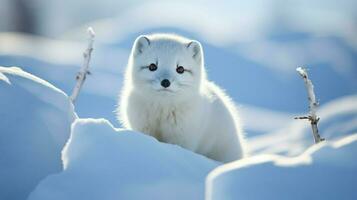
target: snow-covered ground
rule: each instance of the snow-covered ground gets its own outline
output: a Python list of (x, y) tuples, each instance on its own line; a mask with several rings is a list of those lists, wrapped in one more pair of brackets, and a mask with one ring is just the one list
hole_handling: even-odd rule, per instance
[(253, 200), (270, 199), (289, 199), (293, 200), (310, 199), (322, 199), (326, 200), (347, 199), (351, 200), (357, 198), (357, 192), (356, 188), (357, 182), (357, 160), (356, 156), (357, 148), (357, 134), (353, 134), (337, 141), (331, 142), (323, 142), (308, 149), (302, 154), (296, 157), (291, 158), (274, 155), (265, 155), (257, 156), (234, 162), (218, 167), (210, 173), (207, 179), (207, 185), (206, 190), (207, 200), (224, 200), (249, 199)]
[[(252, 156), (242, 160), (226, 164), (216, 162), (175, 145), (162, 143), (151, 137), (140, 133), (116, 128), (106, 119), (77, 119), (73, 106), (66, 94), (47, 82), (15, 67), (9, 68), (0, 67), (0, 103), (1, 107), (0, 162), (1, 185), (0, 194), (1, 199), (57, 200), (62, 199), (203, 199), (206, 194), (206, 199), (304, 199), (313, 197), (315, 199), (353, 199), (357, 197), (355, 186), (357, 182), (357, 160), (355, 156), (357, 149), (357, 134), (353, 134), (346, 124), (345, 130), (335, 137), (331, 137), (327, 141), (311, 147), (295, 157), (284, 157), (276, 154)], [(281, 140), (276, 136), (265, 135), (267, 140), (266, 147), (261, 153), (272, 152), (268, 147), (280, 146), (285, 151), (296, 151), (296, 144), (309, 139), (303, 139), (305, 126), (289, 129), (293, 136)], [(332, 123), (337, 116), (355, 113), (355, 95), (321, 107), (321, 114)], [(352, 120), (349, 126), (355, 126)]]
[(0, 150), (0, 170), (1, 180), (0, 199), (25, 199), (33, 191), (29, 199), (144, 199), (203, 199), (205, 178), (209, 172), (221, 163), (216, 162), (175, 145), (160, 143), (155, 139), (143, 134), (125, 130), (116, 129), (106, 119), (77, 119), (73, 106), (66, 94), (49, 83), (16, 67), (8, 68), (0, 67), (0, 113), (1, 119)]
[(17, 68), (8, 68), (0, 67), (0, 178), (0, 199), (9, 200), (25, 199), (30, 192), (34, 189), (41, 179), (45, 178), (48, 175), (62, 171), (62, 165), (60, 153), (70, 135), (70, 127), (76, 116), (74, 112), (73, 107), (66, 94), (47, 82)]
[(160, 143), (155, 139), (140, 133), (116, 129), (106, 120), (102, 119), (80, 119), (73, 124), (71, 137), (62, 153), (64, 165), (64, 170), (62, 173), (50, 176), (43, 180), (31, 195), (29, 200), (56, 200), (99, 199), (103, 200), (118, 199), (203, 199), (204, 195), (204, 184), (207, 174), (219, 164), (207, 158), (184, 149), (175, 145)]
[[(158, 195), (157, 191), (169, 190), (184, 196), (177, 196), (186, 199), (202, 199), (205, 176), (219, 164), (175, 146), (160, 143), (147, 136), (114, 128), (119, 127), (114, 111), (117, 104), (117, 96), (122, 86), (123, 74), (132, 43), (138, 35), (155, 32), (174, 32), (200, 41), (204, 48), (208, 77), (223, 88), (238, 105), (251, 155), (274, 154), (269, 158), (251, 165), (235, 164), (219, 167), (226, 172), (216, 176), (218, 181), (229, 173), (233, 184), (241, 184), (240, 170), (254, 177), (246, 187), (248, 193), (256, 183), (265, 184), (267, 191), (275, 191), (276, 182), (259, 182), (259, 178), (271, 180), (269, 173), (274, 173), (283, 186), (288, 185), (295, 169), (300, 182), (304, 181), (323, 186), (320, 190), (342, 192), (344, 188), (333, 190), (323, 177), (306, 178), (299, 173), (309, 173), (318, 169), (331, 170), (331, 163), (344, 163), (335, 168), (333, 179), (341, 180), (341, 188), (347, 182), (345, 166), (355, 170), (354, 158), (350, 155), (356, 154), (354, 137), (344, 138), (357, 132), (357, 34), (356, 1), (307, 1), (286, 2), (278, 0), (260, 1), (223, 1), (218, 3), (213, 1), (122, 1), (104, 0), (89, 4), (78, 1), (46, 1), (28, 0), (29, 4), (37, 11), (34, 15), (40, 21), (39, 32), (52, 38), (14, 33), (0, 33), (0, 65), (6, 66), (0, 72), (0, 199), (24, 199), (37, 186), (30, 199), (57, 198), (76, 198), (78, 194), (105, 199), (137, 194), (130, 189), (136, 187), (150, 197)], [(318, 130), (329, 143), (319, 147), (311, 147), (313, 143), (310, 126), (306, 121), (292, 119), (307, 113), (307, 97), (303, 82), (294, 69), (301, 65), (308, 67), (320, 105), (317, 113), (321, 118)], [(86, 25), (91, 25), (97, 33), (90, 68), (92, 75), (88, 76), (74, 109), (67, 96), (73, 89), (76, 74), (82, 62), (82, 53), (86, 46)], [(70, 127), (77, 114), (81, 119), (75, 123), (72, 138), (63, 154), (66, 169), (62, 170), (61, 151), (70, 136)], [(209, 190), (219, 196), (224, 191), (237, 198), (237, 192), (228, 193), (230, 185), (226, 182)], [(11, 0), (0, 0), (0, 17), (12, 13)], [(278, 165), (274, 162), (282, 156), (297, 156), (295, 165)], [(145, 172), (146, 167), (163, 181), (145, 189), (148, 181), (158, 181)], [(335, 141), (352, 141), (335, 149)], [(345, 160), (339, 160), (335, 155), (348, 154)], [(299, 162), (308, 157), (317, 162)], [(15, 17), (0, 23), (12, 24)], [(105, 120), (87, 120), (82, 118), (105, 118)], [(283, 190), (273, 194), (286, 195)], [(20, 66), (24, 72), (10, 66)], [(160, 195), (173, 195), (161, 191)], [(134, 159), (135, 155), (141, 159)]]

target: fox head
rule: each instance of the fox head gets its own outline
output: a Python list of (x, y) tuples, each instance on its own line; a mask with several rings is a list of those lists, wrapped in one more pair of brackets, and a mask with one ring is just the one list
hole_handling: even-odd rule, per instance
[(202, 80), (204, 79), (204, 67), (203, 51), (201, 45), (198, 41), (192, 40), (175, 35), (161, 34), (155, 34), (153, 35), (144, 35), (140, 36), (136, 39), (132, 48), (131, 55), (129, 59), (129, 63), (126, 77), (130, 79), (131, 86), (136, 91), (146, 95), (149, 93), (159, 97), (162, 96), (171, 96), (178, 97), (196, 93), (200, 90)]

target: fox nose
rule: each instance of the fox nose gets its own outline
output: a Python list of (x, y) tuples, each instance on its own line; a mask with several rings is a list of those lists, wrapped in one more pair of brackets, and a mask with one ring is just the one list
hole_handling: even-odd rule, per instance
[(169, 87), (170, 85), (170, 81), (167, 79), (165, 79), (161, 81), (161, 86), (165, 88)]

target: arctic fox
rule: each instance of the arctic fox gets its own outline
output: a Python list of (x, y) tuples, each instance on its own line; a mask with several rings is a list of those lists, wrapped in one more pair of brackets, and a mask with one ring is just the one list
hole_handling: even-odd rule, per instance
[(175, 144), (218, 161), (227, 162), (239, 159), (244, 156), (244, 144), (241, 126), (235, 106), (228, 96), (215, 84), (207, 80), (204, 65), (203, 49), (198, 41), (188, 39), (180, 36), (169, 34), (155, 34), (151, 35), (140, 36), (135, 40), (128, 63), (118, 109), (118, 118), (124, 127), (150, 135), (163, 142)]

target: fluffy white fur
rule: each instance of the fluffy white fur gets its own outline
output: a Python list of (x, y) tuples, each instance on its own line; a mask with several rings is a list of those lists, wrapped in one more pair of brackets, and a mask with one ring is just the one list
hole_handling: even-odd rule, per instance
[[(242, 158), (244, 154), (243, 141), (241, 126), (234, 104), (226, 94), (215, 84), (207, 80), (204, 65), (203, 50), (199, 42), (171, 34), (155, 34), (144, 36), (139, 36), (134, 43), (128, 64), (118, 110), (118, 117), (125, 128), (136, 130), (152, 136), (163, 142), (176, 144), (193, 151), (219, 161), (228, 162)], [(165, 88), (160, 84), (163, 79), (168, 79), (171, 83), (169, 87)], [(186, 71), (180, 75), (175, 69), (179, 66), (183, 66)], [(150, 71), (148, 67), (152, 63), (158, 66), (156, 71)]]

